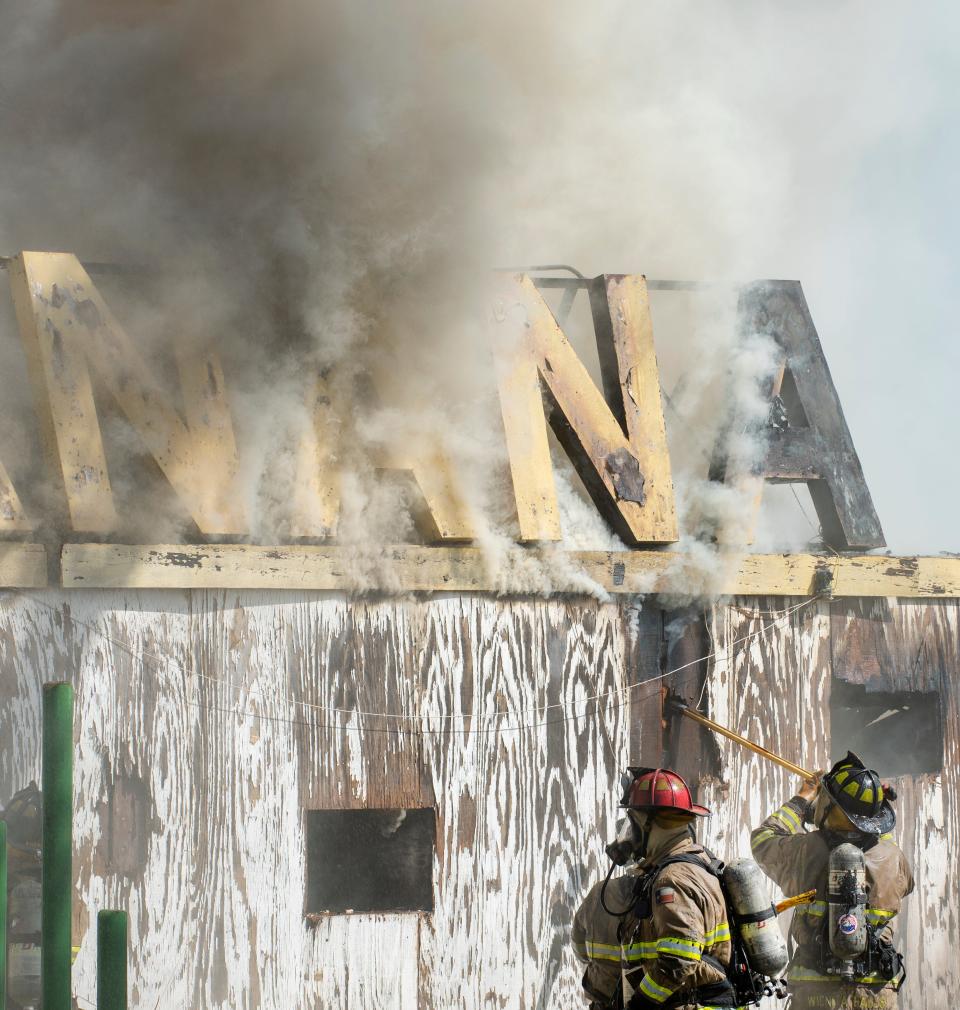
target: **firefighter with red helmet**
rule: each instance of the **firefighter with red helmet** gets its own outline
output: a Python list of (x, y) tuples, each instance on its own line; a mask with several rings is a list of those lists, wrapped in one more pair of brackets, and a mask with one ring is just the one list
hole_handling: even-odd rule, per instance
[[(726, 976), (732, 949), (726, 905), (717, 876), (709, 870), (714, 858), (696, 842), (693, 824), (710, 811), (694, 803), (684, 778), (667, 769), (630, 768), (622, 803), (629, 817), (616, 842), (607, 848), (613, 862), (606, 880), (591, 889), (575, 916), (571, 935), (575, 954), (586, 967), (582, 985), (593, 1010), (624, 1007), (628, 1010), (733, 1006), (733, 989)], [(613, 867), (635, 859), (633, 872), (612, 878)]]
[[(889, 800), (896, 795), (851, 751), (823, 776), (805, 783), (797, 795), (785, 802), (752, 832), (751, 844), (754, 858), (787, 895), (816, 889), (816, 901), (796, 908), (790, 931), (794, 952), (788, 971), (793, 1010), (889, 1010), (897, 1005), (897, 992), (903, 980), (902, 959), (893, 946), (891, 924), (914, 885), (908, 861), (891, 836), (897, 819)], [(854, 880), (859, 872), (861, 881), (848, 899), (837, 893), (845, 879)], [(862, 931), (862, 941), (853, 954), (846, 949), (851, 941)], [(839, 872), (836, 863), (842, 850), (844, 861)]]

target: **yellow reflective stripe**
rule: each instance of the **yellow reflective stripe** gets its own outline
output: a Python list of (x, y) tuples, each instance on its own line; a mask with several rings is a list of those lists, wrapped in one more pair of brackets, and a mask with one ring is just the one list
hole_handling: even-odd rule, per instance
[[(794, 911), (796, 915), (819, 917), (824, 916), (828, 910), (828, 903), (819, 899), (806, 905), (797, 906)], [(885, 922), (894, 917), (896, 913), (887, 910), (867, 908), (866, 913), (868, 921), (875, 924)]]
[[(840, 984), (841, 980), (835, 975), (823, 975), (811, 969), (805, 968), (792, 968), (788, 975), (788, 982), (810, 982)], [(875, 973), (870, 975), (855, 977), (853, 981), (858, 984), (886, 984), (888, 980)]]
[(656, 942), (643, 942), (632, 944), (623, 950), (623, 955), (625, 960), (629, 962), (634, 962), (642, 960), (656, 959), (657, 955)]
[(664, 987), (653, 981), (649, 974), (645, 974), (638, 989), (638, 990), (655, 1002), (659, 1003), (663, 1002), (668, 998), (673, 995), (673, 991)]
[(806, 905), (799, 905), (794, 910), (795, 915), (807, 915), (815, 917), (821, 917), (825, 915), (828, 909), (827, 903), (821, 900), (817, 900)]
[(678, 937), (664, 937), (657, 941), (656, 948), (657, 954), (671, 954), (683, 958), (695, 961), (701, 961), (701, 952), (703, 945), (697, 941)]
[(731, 941), (731, 936), (728, 922), (723, 922), (712, 930), (705, 934), (704, 943), (704, 947), (709, 947), (719, 943)]
[(801, 821), (795, 810), (789, 805), (789, 804), (785, 804), (781, 807), (779, 812), (783, 814), (795, 824), (797, 831), (802, 827)]
[(754, 848), (771, 838), (775, 837), (776, 832), (768, 828), (761, 831), (751, 840), (751, 847)]
[(880, 836), (880, 840), (891, 840), (893, 837), (892, 833), (885, 833), (881, 835)]
[(786, 817), (781, 810), (776, 810), (771, 816), (781, 822), (787, 829), (790, 834), (795, 834), (797, 830), (793, 822)]
[(608, 960), (618, 962), (621, 960), (621, 949), (619, 945), (613, 945), (596, 942), (588, 940), (585, 945), (587, 956), (596, 960)]

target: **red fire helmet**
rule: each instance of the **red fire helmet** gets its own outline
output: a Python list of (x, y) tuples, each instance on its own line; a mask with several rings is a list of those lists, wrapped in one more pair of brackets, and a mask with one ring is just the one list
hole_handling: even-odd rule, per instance
[(689, 788), (682, 777), (669, 769), (655, 768), (630, 768), (634, 776), (624, 795), (621, 805), (631, 809), (644, 810), (674, 810), (693, 813), (698, 816), (707, 816), (710, 812), (708, 808), (693, 803)]

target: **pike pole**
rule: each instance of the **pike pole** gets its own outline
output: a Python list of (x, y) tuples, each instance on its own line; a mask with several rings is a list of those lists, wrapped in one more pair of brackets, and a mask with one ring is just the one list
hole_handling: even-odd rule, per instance
[(816, 779), (816, 774), (792, 762), (757, 744), (745, 737), (712, 720), (676, 699), (672, 699), (671, 703), (681, 714), (769, 760), (783, 767), (806, 780)]

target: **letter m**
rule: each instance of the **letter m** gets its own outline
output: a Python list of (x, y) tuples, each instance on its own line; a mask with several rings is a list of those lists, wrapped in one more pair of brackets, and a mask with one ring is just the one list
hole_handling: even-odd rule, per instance
[(214, 355), (178, 355), (178, 366), (183, 396), (183, 417), (174, 407), (136, 347), (119, 324), (75, 256), (62, 253), (23, 252), (11, 263), (11, 287), (46, 446), (61, 474), (71, 523), (76, 531), (105, 534), (116, 527), (117, 518), (95, 403), (90, 368), (109, 392), (177, 494), (186, 511), (202, 534), (244, 534), (248, 528), (236, 489), (237, 453), (220, 363)]

